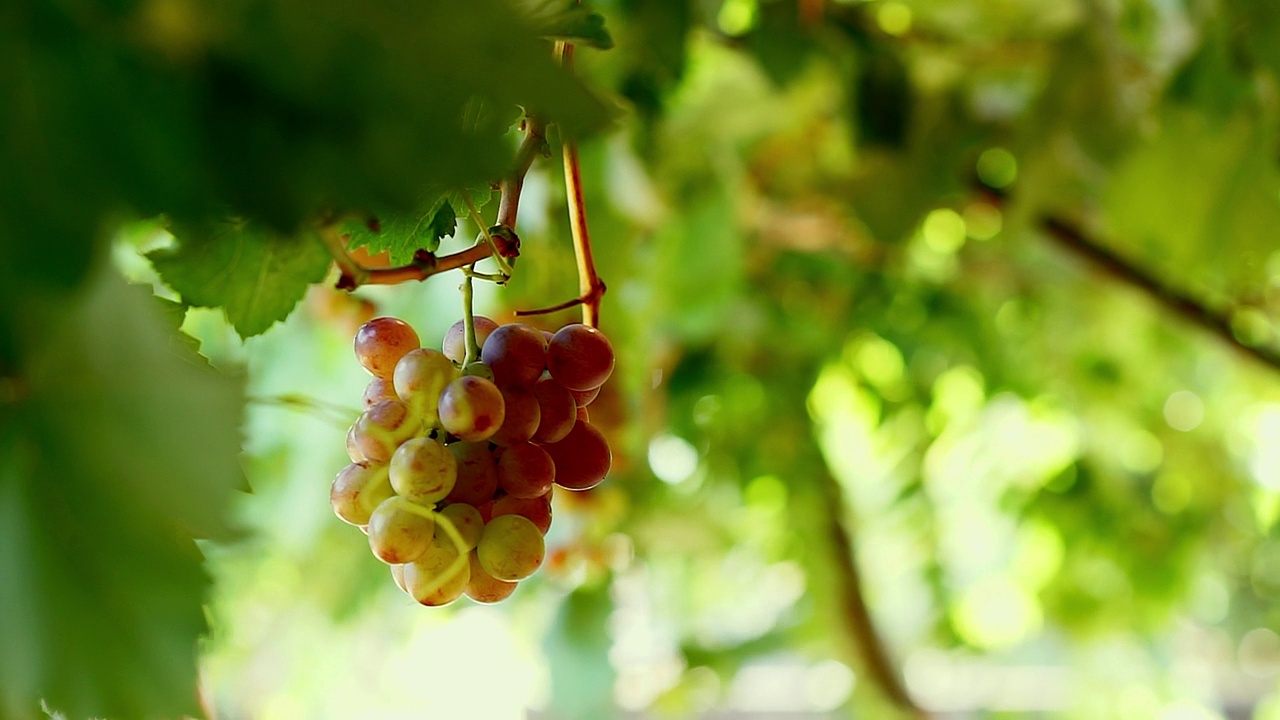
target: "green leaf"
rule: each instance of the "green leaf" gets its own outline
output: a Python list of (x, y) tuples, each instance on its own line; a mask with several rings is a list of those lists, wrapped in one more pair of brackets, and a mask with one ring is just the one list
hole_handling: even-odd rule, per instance
[(208, 582), (194, 537), (227, 536), (226, 513), (242, 474), (238, 464), (243, 383), (219, 374), (184, 350), (151, 301), (110, 274), (102, 273), (69, 304), (51, 308), (42, 303), (23, 308), (26, 323), (24, 364), (12, 381), (16, 391), (0, 411), (0, 607), (0, 716), (17, 719), (41, 717), (40, 702), (71, 717), (171, 717), (199, 713), (195, 684), (197, 643), (206, 626), (202, 605)]
[(477, 189), (466, 189), (444, 193), (421, 205), (419, 210), (411, 213), (393, 212), (377, 213), (370, 222), (352, 218), (343, 223), (341, 230), (350, 237), (348, 243), (351, 248), (366, 247), (371, 254), (387, 252), (392, 265), (408, 264), (419, 249), (434, 253), (439, 247), (441, 239), (453, 236), (457, 229), (457, 219), (469, 215), (468, 201), (479, 208), (487, 203), (492, 193), (486, 185)]
[(548, 0), (531, 9), (530, 17), (538, 33), (543, 37), (604, 50), (611, 49), (614, 45), (614, 41), (606, 28), (603, 16), (580, 5)]
[(166, 283), (179, 293), (185, 303), (203, 307), (222, 307), (239, 335), (244, 338), (263, 333), (274, 323), (287, 317), (310, 285), (325, 279), (331, 259), (326, 249), (312, 236), (288, 237), (272, 233), (246, 221), (228, 221), (208, 224), (174, 227), (179, 246), (156, 251), (148, 255)]

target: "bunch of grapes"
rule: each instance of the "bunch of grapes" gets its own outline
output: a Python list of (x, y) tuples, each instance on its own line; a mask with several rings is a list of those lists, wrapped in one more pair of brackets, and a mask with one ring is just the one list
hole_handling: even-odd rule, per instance
[(613, 370), (614, 353), (605, 335), (583, 324), (566, 325), (553, 334), (522, 323), (501, 325), (478, 315), (472, 325), (481, 356), (467, 365), (465, 329), (461, 320), (446, 333), (441, 351), (420, 347), (419, 337), (410, 325), (393, 317), (374, 318), (360, 327), (355, 336), (355, 353), (362, 366), (374, 376), (363, 394), (364, 411), (347, 433), (347, 450), (352, 462), (338, 473), (331, 487), (331, 502), (337, 517), (364, 530), (374, 556), (388, 564), (398, 586), (424, 606), (446, 605), (464, 594), (477, 602), (492, 603), (504, 599), (542, 564), (546, 552), (544, 537), (550, 526), (552, 487), (584, 491), (602, 482), (610, 468), (612, 455), (604, 436), (590, 423), (587, 408)]

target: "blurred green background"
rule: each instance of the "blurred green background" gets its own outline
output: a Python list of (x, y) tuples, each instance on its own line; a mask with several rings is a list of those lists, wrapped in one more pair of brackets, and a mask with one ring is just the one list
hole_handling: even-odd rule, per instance
[[(558, 2), (344, 3), (21, 0), (0, 10), (0, 227), (0, 716), (268, 718), (900, 717), (1141, 719), (1280, 718), (1280, 154), (1280, 11), (1268, 0), (695, 0), (597, 0), (595, 20)], [(535, 161), (520, 204), (521, 257), (509, 288), (481, 287), (480, 310), (496, 318), (566, 300), (578, 292), (558, 153), (564, 132), (579, 134), (593, 244), (607, 290), (600, 324), (618, 351), (617, 371), (590, 413), (614, 446), (614, 472), (597, 491), (557, 495), (548, 564), (502, 605), (423, 609), (397, 589), (359, 531), (334, 518), (326, 497), (367, 377), (350, 352), (352, 330), (374, 312), (406, 318), (432, 346), (461, 314), (457, 274), (343, 294), (313, 228), (318, 215), (346, 210), (409, 218), (445, 190), (484, 187), (512, 160), (520, 106), (552, 121), (551, 158)], [(547, 38), (584, 35), (601, 17), (615, 47), (578, 50), (575, 81), (552, 64)], [(463, 220), (440, 252), (465, 248), (478, 229)], [(544, 319), (552, 327), (577, 319), (571, 310)]]

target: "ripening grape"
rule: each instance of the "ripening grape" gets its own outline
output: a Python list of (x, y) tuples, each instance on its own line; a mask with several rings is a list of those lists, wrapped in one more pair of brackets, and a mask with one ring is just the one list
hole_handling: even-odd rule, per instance
[(494, 383), (475, 376), (465, 375), (454, 380), (444, 390), (439, 401), (439, 415), (442, 426), (450, 433), (465, 441), (476, 442), (489, 439), (503, 423), (505, 411), (502, 395)]
[(331, 486), (331, 504), (336, 515), (345, 522), (358, 526), (367, 524), (373, 511), (380, 503), (393, 495), (393, 490), (389, 481), (387, 467), (353, 463), (343, 468), (336, 476)]
[(408, 591), (404, 581), (404, 564), (394, 564), (389, 566), (395, 584), (403, 591), (407, 593)]
[(407, 352), (420, 347), (419, 336), (408, 323), (393, 317), (379, 317), (365, 323), (357, 330), (354, 340), (355, 353), (360, 364), (374, 376), (390, 380), (396, 364)]
[(564, 326), (556, 332), (547, 347), (546, 363), (550, 376), (569, 389), (581, 391), (599, 387), (608, 379), (614, 367), (614, 352), (607, 338), (600, 330), (578, 323)]
[[(489, 510), (490, 521), (494, 518), (510, 514), (519, 515), (533, 522), (540, 532), (544, 534), (549, 530), (552, 520), (552, 491), (539, 496), (532, 498), (518, 498), (508, 495), (495, 500)], [(480, 510), (483, 518), (485, 508), (481, 506)]]
[(459, 598), (470, 580), (470, 566), (467, 557), (459, 553), (455, 544), (447, 538), (437, 535), (422, 556), (412, 563), (406, 565), (403, 572), (406, 591), (419, 603), (428, 606), (443, 606)]
[(407, 406), (398, 400), (384, 400), (363, 413), (357, 420), (352, 429), (353, 440), (358, 450), (371, 462), (380, 463), (387, 463), (397, 447), (416, 433), (421, 425), (413, 420)]
[(556, 467), (551, 457), (542, 447), (529, 443), (508, 447), (497, 462), (499, 485), (512, 497), (522, 499), (535, 498), (545, 494), (549, 491), (555, 479)]
[(362, 407), (367, 410), (383, 400), (399, 400), (391, 381), (383, 378), (375, 377), (369, 383), (363, 393), (362, 398)]
[(394, 496), (380, 503), (372, 513), (367, 528), (369, 542), (373, 554), (381, 560), (389, 564), (412, 562), (422, 556), (430, 546), (436, 523), (428, 510), (414, 506), (407, 500)]
[(567, 434), (575, 422), (577, 406), (570, 392), (551, 378), (542, 378), (533, 386), (532, 392), (539, 404), (539, 425), (532, 439), (541, 443), (548, 443), (560, 440)]
[(599, 430), (586, 421), (576, 423), (571, 431), (560, 441), (543, 446), (556, 465), (556, 484), (571, 490), (586, 490), (599, 484), (605, 477), (610, 469), (612, 457), (606, 440)]
[(439, 397), (445, 386), (459, 375), (458, 370), (442, 352), (426, 348), (419, 348), (409, 352), (402, 357), (395, 367), (393, 375), (394, 393), (408, 405), (412, 411), (428, 426), (435, 426), (438, 422), (438, 407)]
[(444, 500), (450, 503), (463, 503), (477, 507), (491, 500), (498, 486), (496, 463), (486, 443), (453, 442), (451, 443), (448, 448), (456, 460), (456, 481), (453, 489)]
[(540, 406), (537, 398), (530, 390), (519, 387), (499, 387), (504, 403), (504, 418), (502, 426), (489, 440), (495, 444), (507, 446), (528, 442), (539, 427), (540, 419)]
[(464, 591), (467, 596), (476, 602), (488, 604), (498, 602), (510, 596), (518, 585), (518, 583), (499, 580), (491, 576), (480, 564), (477, 553), (473, 551), (470, 555), (470, 578), (467, 586)]
[(360, 448), (357, 441), (356, 428), (356, 424), (350, 426), (346, 435), (346, 449), (348, 456), (353, 463), (367, 463), (369, 460)]
[(414, 502), (425, 505), (431, 505), (445, 498), (452, 490), (456, 481), (456, 461), (453, 454), (439, 441), (424, 437), (418, 437), (405, 441), (395, 452), (390, 462), (389, 473), (390, 482), (396, 493)]
[(478, 560), (483, 569), (494, 578), (507, 581), (518, 581), (531, 575), (542, 563), (545, 553), (545, 543), (541, 533), (534, 523), (521, 515), (504, 515), (493, 518), (485, 527), (483, 535), (476, 549)]
[[(464, 320), (459, 320), (452, 325), (443, 337), (442, 348), (444, 355), (454, 362), (460, 364), (464, 362), (466, 349)], [(487, 317), (477, 315), (473, 317), (477, 345), (482, 347), (491, 333), (499, 327), (498, 323)]]
[[(462, 538), (465, 546), (468, 551), (476, 546), (482, 533), (485, 522), (480, 513), (474, 506), (463, 503), (454, 503), (444, 507), (439, 514), (451, 522)], [(445, 532), (439, 528), (439, 521), (436, 533), (439, 535)]]
[(547, 366), (547, 343), (540, 331), (526, 324), (514, 323), (500, 326), (489, 335), (482, 348), (481, 359), (493, 371), (495, 383), (502, 387), (528, 387), (534, 384)]

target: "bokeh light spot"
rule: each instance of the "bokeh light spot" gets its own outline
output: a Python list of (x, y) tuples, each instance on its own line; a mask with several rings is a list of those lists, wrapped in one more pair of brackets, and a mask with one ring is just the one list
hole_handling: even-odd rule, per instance
[(926, 217), (923, 223), (922, 232), (925, 243), (934, 251), (943, 254), (950, 254), (955, 252), (963, 246), (966, 238), (966, 222), (957, 212), (948, 208), (941, 208), (932, 211)]
[(1016, 180), (1018, 170), (1016, 158), (1007, 149), (996, 147), (988, 149), (981, 154), (977, 162), (976, 170), (981, 181), (990, 187), (997, 188), (1006, 188)]
[(698, 451), (687, 441), (677, 436), (669, 434), (658, 434), (651, 439), (648, 451), (648, 458), (651, 469), (657, 478), (669, 484), (677, 484), (690, 478), (697, 469), (698, 461)]
[(1169, 426), (1174, 429), (1185, 432), (1192, 430), (1199, 426), (1203, 419), (1205, 410), (1203, 401), (1195, 393), (1183, 390), (1172, 393), (1167, 399), (1164, 408), (1164, 417)]

